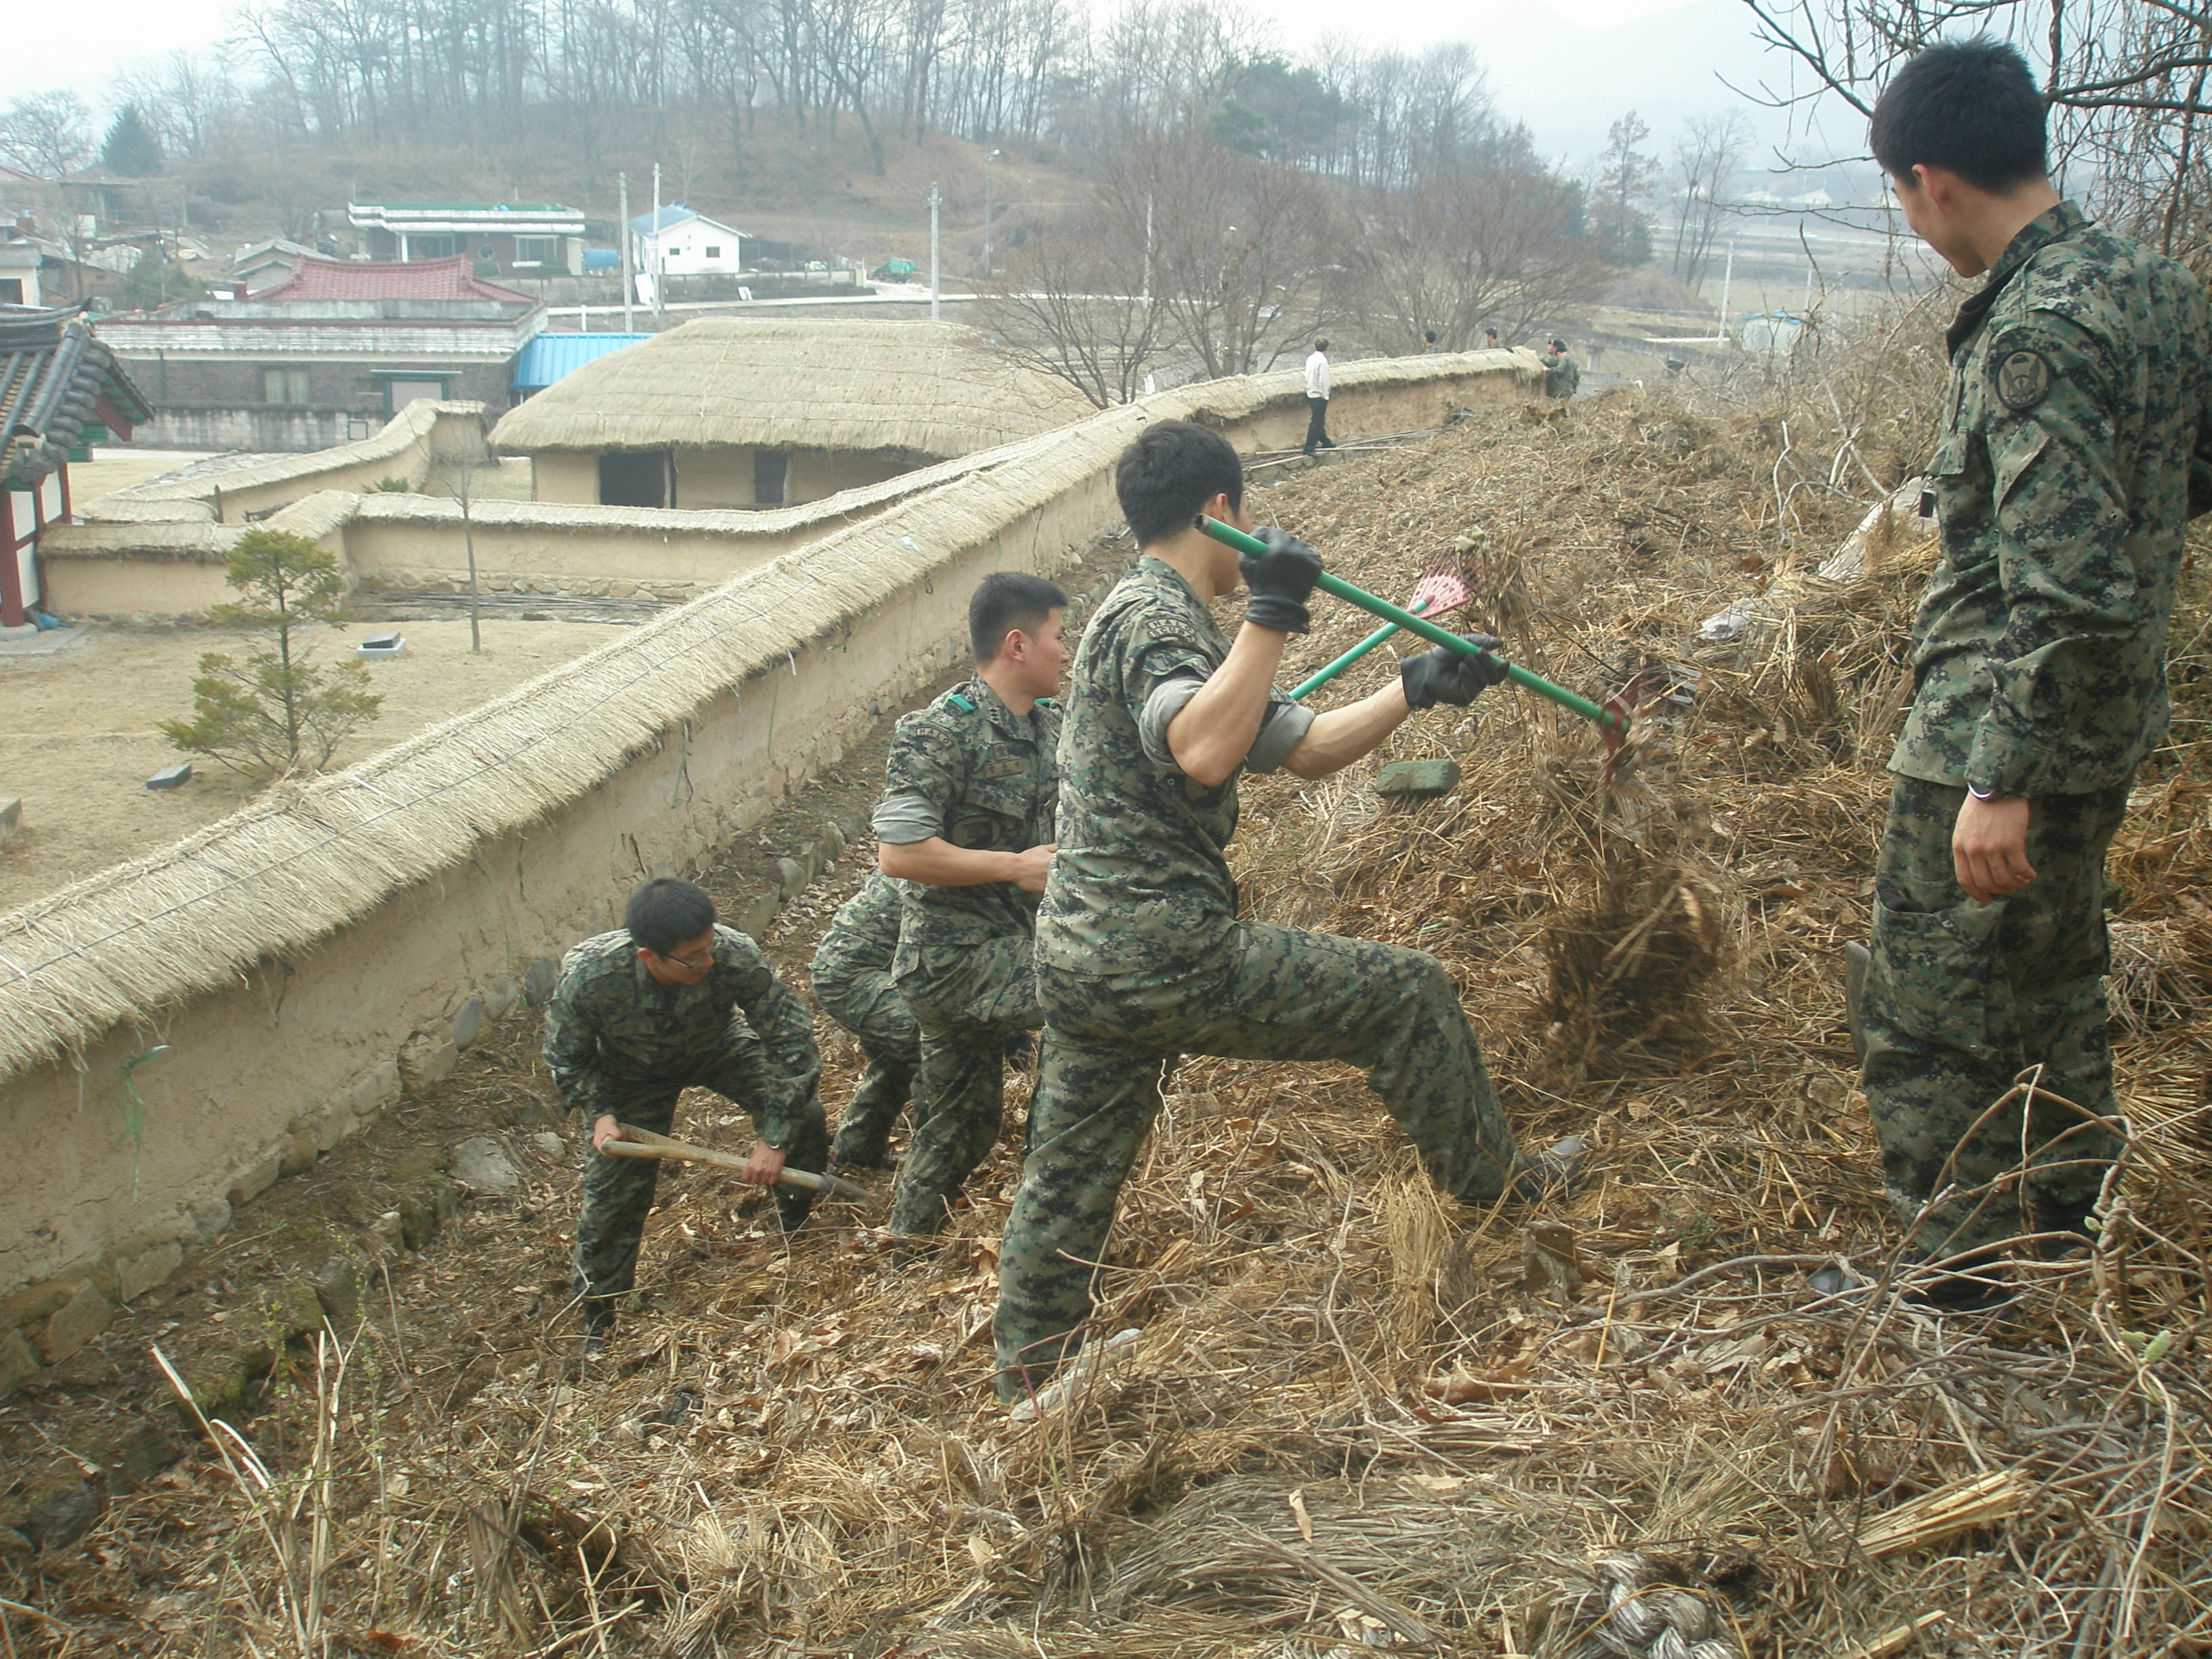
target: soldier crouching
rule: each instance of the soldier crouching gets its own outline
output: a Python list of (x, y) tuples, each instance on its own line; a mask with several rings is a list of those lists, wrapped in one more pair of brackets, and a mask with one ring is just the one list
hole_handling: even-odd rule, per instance
[[(632, 1289), (643, 1226), (657, 1182), (658, 1162), (609, 1157), (601, 1150), (625, 1121), (657, 1134), (668, 1133), (683, 1089), (709, 1088), (749, 1113), (758, 1138), (740, 1178), (765, 1186), (776, 1182), (788, 1158), (793, 1168), (820, 1171), (827, 1148), (823, 1112), (815, 1093), (820, 1063), (806, 1010), (775, 978), (756, 943), (741, 932), (717, 924), (712, 900), (692, 883), (658, 877), (637, 887), (626, 903), (623, 928), (584, 940), (568, 952), (545, 1018), (543, 1052), (562, 1097), (591, 1126), (572, 1261), (572, 1286), (582, 1306), (588, 1353), (611, 1332), (616, 1304)], [(778, 1218), (787, 1233), (803, 1223), (815, 1195), (787, 1188), (777, 1193)]]

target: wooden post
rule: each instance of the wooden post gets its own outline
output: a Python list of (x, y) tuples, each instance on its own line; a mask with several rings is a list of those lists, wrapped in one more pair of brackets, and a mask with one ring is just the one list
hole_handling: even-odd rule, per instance
[(20, 627), (26, 620), (17, 540), (14, 526), (12, 492), (0, 486), (0, 626)]

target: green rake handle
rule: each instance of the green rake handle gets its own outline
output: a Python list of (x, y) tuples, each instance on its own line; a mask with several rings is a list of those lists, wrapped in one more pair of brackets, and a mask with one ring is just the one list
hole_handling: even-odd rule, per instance
[[(1433, 643), (1472, 656), (1497, 661), (1496, 657), (1440, 626), (1324, 571), (1317, 577), (1316, 586), (1325, 592)], [(1513, 682), (1571, 710), (1616, 737), (1626, 725), (1619, 715), (1516, 665), (1502, 663), (1506, 677)], [(1199, 528), (1212, 538), (1245, 554), (1261, 557), (1267, 552), (1265, 542), (1202, 514), (1197, 520)]]
[[(1351, 665), (1365, 656), (1401, 629), (1395, 623), (1385, 623), (1294, 688), (1289, 694), (1293, 700), (1303, 700)], [(1411, 614), (1421, 614), (1418, 609)]]

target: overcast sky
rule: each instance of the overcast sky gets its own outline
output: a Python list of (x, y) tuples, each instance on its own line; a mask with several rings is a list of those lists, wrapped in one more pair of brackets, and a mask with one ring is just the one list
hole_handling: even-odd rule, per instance
[[(1579, 166), (1601, 145), (1607, 124), (1627, 107), (1640, 111), (1663, 150), (1685, 118), (1732, 108), (1741, 110), (1758, 130), (1761, 162), (1776, 146), (1823, 157), (1863, 151), (1864, 137), (1847, 112), (1808, 137), (1793, 136), (1786, 118), (1747, 104), (1721, 82), (1788, 84), (1788, 64), (1756, 46), (1741, 0), (1267, 0), (1261, 9), (1276, 22), (1280, 46), (1295, 55), (1356, 17), (1356, 38), (1365, 46), (1413, 47), (1455, 38), (1471, 40), (1488, 67), (1493, 95), (1506, 117), (1528, 121), (1546, 153)], [(69, 87), (101, 106), (107, 75), (131, 58), (215, 44), (225, 33), (233, 0), (102, 0), (94, 22), (66, 5), (13, 7), (10, 40), (13, 88)]]

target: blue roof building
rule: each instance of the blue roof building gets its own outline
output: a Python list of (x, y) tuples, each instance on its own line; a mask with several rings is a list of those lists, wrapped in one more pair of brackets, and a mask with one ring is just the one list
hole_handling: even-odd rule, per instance
[(544, 332), (533, 337), (515, 360), (510, 384), (518, 400), (545, 388), (586, 363), (628, 345), (653, 337), (644, 332)]

